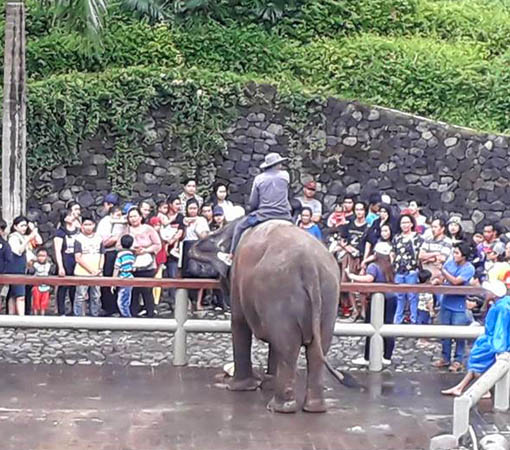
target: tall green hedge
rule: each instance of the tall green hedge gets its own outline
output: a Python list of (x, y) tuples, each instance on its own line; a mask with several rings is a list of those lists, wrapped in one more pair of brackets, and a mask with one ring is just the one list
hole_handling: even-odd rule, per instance
[[(200, 10), (191, 16), (177, 14), (166, 24), (150, 25), (118, 9), (113, 9), (103, 36), (102, 48), (96, 54), (88, 51), (81, 37), (53, 24), (51, 14), (34, 0), (29, 0), (27, 62), (29, 77), (53, 90), (55, 75), (77, 72), (96, 74), (101, 81), (111, 70), (134, 66), (157, 67), (159, 71), (197, 69), (218, 74), (218, 80), (236, 74), (259, 81), (269, 80), (280, 85), (299, 85), (313, 93), (356, 99), (419, 114), (465, 126), (499, 132), (510, 132), (509, 102), (510, 18), (510, 1), (501, 0), (303, 0), (274, 24), (254, 22), (250, 0), (208, 2), (215, 8)], [(225, 7), (235, 3), (237, 8)]]

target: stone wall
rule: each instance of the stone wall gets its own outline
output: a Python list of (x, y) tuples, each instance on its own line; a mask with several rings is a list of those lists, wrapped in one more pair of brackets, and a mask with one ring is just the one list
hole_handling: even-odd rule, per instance
[[(294, 192), (299, 194), (302, 183), (313, 176), (319, 183), (317, 195), (327, 210), (346, 193), (358, 194), (365, 199), (373, 191), (385, 192), (401, 204), (414, 198), (422, 203), (426, 212), (441, 211), (461, 213), (469, 230), (485, 219), (497, 219), (510, 228), (510, 166), (506, 164), (509, 152), (509, 137), (478, 133), (391, 110), (331, 98), (323, 104), (314, 104), (306, 123), (297, 123), (281, 105), (274, 102), (275, 90), (267, 85), (264, 90), (265, 102), (241, 109), (237, 118), (223, 134), (227, 147), (225, 153), (216, 155), (204, 166), (196, 167), (182, 156), (166, 134), (164, 123), (170, 112), (165, 110), (155, 111), (146, 121), (145, 132), (152, 137), (152, 144), (145, 149), (146, 158), (132, 178), (130, 199), (152, 198), (158, 200), (179, 189), (184, 176), (196, 173), (204, 191), (217, 179), (230, 183), (231, 200), (238, 203), (246, 203), (252, 180), (259, 171), (258, 167), (267, 152), (276, 151), (290, 157), (289, 167)], [(29, 182), (29, 216), (39, 222), (42, 232), (50, 236), (60, 208), (71, 198), (76, 198), (85, 209), (99, 207), (104, 194), (111, 190), (107, 174), (108, 161), (113, 155), (114, 140), (104, 136), (97, 136), (83, 144), (79, 152), (79, 164), (60, 166)]]

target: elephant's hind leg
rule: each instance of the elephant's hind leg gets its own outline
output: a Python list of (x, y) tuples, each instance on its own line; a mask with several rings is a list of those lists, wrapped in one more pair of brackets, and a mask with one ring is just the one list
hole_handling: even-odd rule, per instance
[(324, 369), (324, 365), (321, 348), (316, 342), (312, 341), (306, 348), (307, 368), (307, 385), (305, 401), (303, 408), (304, 411), (309, 412), (325, 412), (327, 409), (326, 403), (324, 397), (324, 387), (323, 383)]
[(297, 404), (295, 394), (296, 368), (301, 345), (299, 333), (294, 333), (294, 337), (289, 333), (283, 338), (286, 340), (285, 345), (278, 344), (272, 344), (271, 348), (275, 353), (277, 363), (276, 364), (275, 392), (274, 396), (267, 406), (270, 411), (282, 413), (293, 413), (297, 411)]

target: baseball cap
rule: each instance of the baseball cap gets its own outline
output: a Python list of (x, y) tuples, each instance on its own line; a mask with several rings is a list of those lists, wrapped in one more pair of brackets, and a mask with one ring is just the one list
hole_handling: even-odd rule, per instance
[(104, 202), (106, 202), (114, 205), (118, 205), (119, 201), (119, 197), (117, 194), (113, 193), (108, 193), (104, 198)]
[(392, 248), (390, 244), (386, 242), (379, 242), (375, 245), (374, 250), (374, 252), (383, 255), (387, 256), (391, 254)]
[(493, 280), (495, 281), (486, 281), (482, 283), (482, 287), (493, 294), (498, 298), (505, 296), (507, 292), (507, 288), (503, 282), (498, 280)]
[(455, 223), (459, 225), (461, 225), (461, 222), (462, 220), (460, 216), (451, 216), (447, 223), (449, 224), (451, 223)]
[(222, 207), (218, 205), (214, 207), (213, 212), (213, 216), (215, 216), (224, 215), (224, 211)]
[(317, 186), (316, 182), (313, 180), (311, 180), (304, 184), (305, 189), (306, 188), (312, 190), (316, 190)]
[(124, 205), (122, 208), (122, 213), (124, 214), (128, 214), (129, 211), (134, 207), (136, 207), (136, 205), (130, 202), (129, 202), (125, 204)]

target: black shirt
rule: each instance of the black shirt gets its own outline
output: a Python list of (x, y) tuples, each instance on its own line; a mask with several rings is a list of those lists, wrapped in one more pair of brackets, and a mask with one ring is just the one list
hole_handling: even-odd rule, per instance
[(0, 237), (0, 272), (1, 274), (6, 273), (6, 270), (12, 260), (12, 252), (9, 243), (2, 237)]
[(365, 234), (368, 228), (368, 224), (366, 222), (362, 225), (358, 225), (354, 219), (347, 224), (342, 227), (344, 232), (347, 236), (347, 240), (349, 245), (353, 247), (357, 248), (360, 254), (359, 256), (362, 257), (364, 256), (365, 246)]

